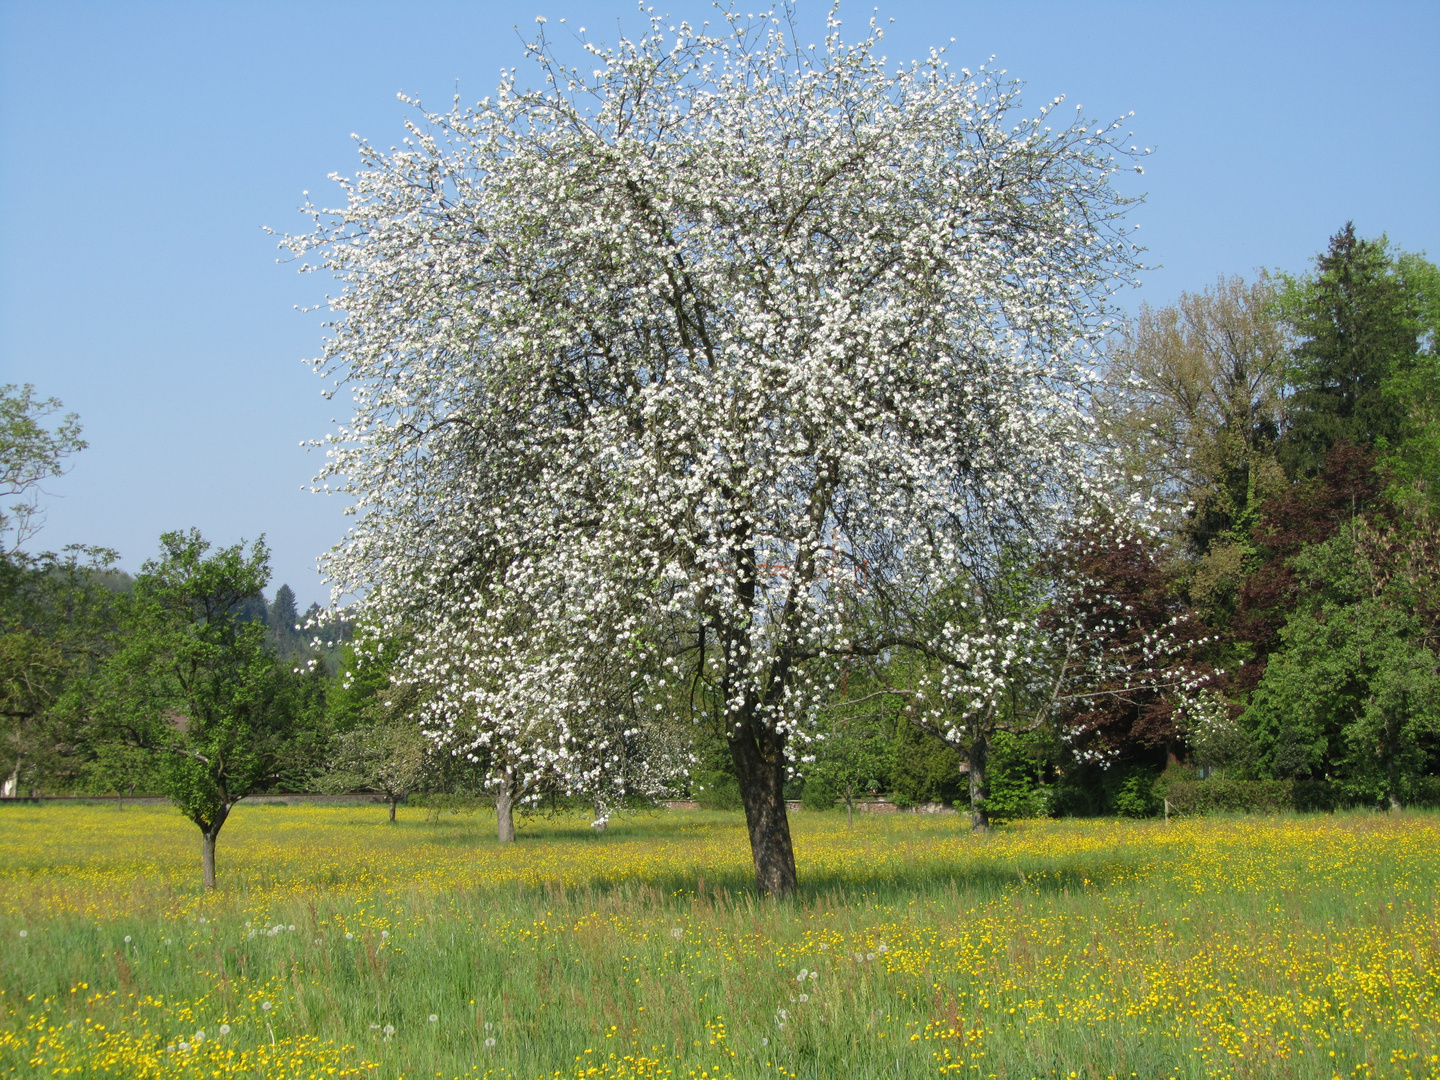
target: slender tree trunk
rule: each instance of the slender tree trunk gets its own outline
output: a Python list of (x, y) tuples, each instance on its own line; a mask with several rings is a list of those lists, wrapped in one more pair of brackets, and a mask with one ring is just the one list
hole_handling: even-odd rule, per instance
[(3, 788), (0, 788), (0, 796), (7, 798), (16, 798), (18, 795), (18, 785), (19, 761), (18, 759), (10, 776), (4, 781)]
[(991, 827), (986, 801), (988, 794), (988, 784), (987, 773), (989, 747), (987, 734), (982, 731), (977, 731), (971, 741), (967, 751), (972, 827), (973, 831), (986, 832)]
[(514, 779), (512, 771), (507, 769), (504, 775), (503, 785), (496, 795), (497, 825), (497, 838), (500, 843), (512, 843), (515, 838), (513, 811)]
[(388, 817), (389, 823), (393, 825), (396, 821), (396, 815), (397, 799), (394, 793), (388, 793)]
[(209, 890), (216, 889), (216, 875), (215, 852), (218, 829), (202, 830), (202, 856), (204, 887)]
[(787, 896), (795, 891), (797, 880), (784, 793), (785, 763), (783, 740), (776, 733), (754, 722), (738, 721), (729, 743), (739, 780), (742, 802), (745, 810), (758, 891), (762, 895)]
[[(1397, 747), (1400, 724), (1400, 717), (1392, 710), (1387, 710), (1386, 741), (1387, 794), (1390, 810), (1398, 813), (1402, 808), (1399, 790), (1399, 767)], [(1408, 698), (1402, 693), (1402, 709)]]
[(213, 819), (208, 822), (198, 822), (202, 833), (202, 860), (204, 887), (208, 890), (216, 889), (216, 870), (215, 855), (216, 841), (223, 825), (227, 819), (231, 804), (227, 801), (221, 803)]

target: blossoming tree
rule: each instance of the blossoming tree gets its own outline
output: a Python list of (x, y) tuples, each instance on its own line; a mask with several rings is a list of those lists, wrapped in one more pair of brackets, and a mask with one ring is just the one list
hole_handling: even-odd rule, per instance
[[(1021, 520), (991, 522), (987, 541), (970, 545), (960, 568), (933, 565), (920, 571), (895, 563), (866, 568), (864, 593), (854, 596), (849, 651), (869, 665), (873, 688), (859, 703), (888, 698), (910, 722), (956, 748), (965, 757), (973, 828), (989, 829), (989, 755), (997, 733), (1028, 734), (1048, 724), (1080, 760), (1109, 765), (1125, 740), (1159, 744), (1179, 741), (1175, 718), (1186, 711), (1213, 672), (1199, 657), (1210, 640), (1173, 591), (1149, 526), (1155, 505), (1119, 505), (1108, 516), (1101, 495), (1084, 476), (1077, 476), (1068, 497), (1034, 509)], [(1026, 544), (1025, 538), (1048, 534), (1045, 545)], [(1095, 476), (1106, 477), (1103, 460), (1095, 461)]]
[(641, 719), (693, 680), (712, 685), (740, 784), (760, 891), (790, 892), (796, 875), (783, 793), (789, 743), (803, 737), (823, 689), (815, 665), (850, 649), (846, 593), (883, 561), (950, 578), (988, 530), (1042, 513), (1083, 474), (1083, 368), (1111, 293), (1135, 268), (1111, 176), (1129, 157), (1119, 125), (1057, 119), (1059, 101), (1021, 118), (1017, 86), (998, 71), (951, 70), (940, 53), (896, 70), (886, 66), (878, 27), (847, 45), (833, 16), (818, 48), (781, 19), (730, 14), (720, 33), (653, 21), (645, 35), (608, 48), (577, 38), (585, 62), (568, 66), (539, 26), (528, 50), (541, 78), (531, 91), (511, 74), (477, 107), (425, 115), (403, 147), (386, 153), (365, 144), (343, 208), (315, 212), (315, 230), (288, 243), (344, 283), (320, 372), (355, 395), (354, 419), (332, 434), (324, 477), (352, 496), (357, 521), (328, 564), (336, 590), (361, 592), (371, 618), (419, 636), (415, 673), (445, 687), (431, 721), (438, 737), (503, 748), (498, 758), (536, 768), (591, 754), (577, 772), (605, 771), (608, 741), (590, 736), (615, 718), (614, 688)]

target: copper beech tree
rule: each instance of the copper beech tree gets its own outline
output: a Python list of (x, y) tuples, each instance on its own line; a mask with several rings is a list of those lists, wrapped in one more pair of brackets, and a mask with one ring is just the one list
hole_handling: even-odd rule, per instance
[(866, 573), (902, 575), (915, 587), (954, 579), (972, 550), (1011, 528), (1048, 529), (1095, 471), (1085, 452), (1084, 382), (1111, 296), (1137, 267), (1113, 174), (1135, 168), (1121, 121), (1096, 123), (1055, 100), (1026, 117), (1004, 71), (951, 69), (941, 52), (897, 68), (880, 55), (880, 28), (847, 45), (835, 15), (814, 45), (784, 18), (727, 13), (719, 31), (653, 19), (644, 34), (607, 48), (578, 33), (570, 64), (538, 23), (529, 44), (536, 89), (511, 74), (478, 106), (424, 115), (398, 150), (365, 146), (340, 208), (314, 211), (315, 231), (288, 240), (294, 252), (344, 284), (319, 372), (354, 396), (354, 417), (331, 434), (323, 477), (352, 499), (356, 523), (327, 565), (337, 593), (356, 592), (375, 627), (414, 636), (404, 674), (432, 688), (422, 720), (434, 739), (488, 767), (495, 788), (524, 797), (528, 776), (555, 775), (595, 798), (664, 771), (638, 767), (657, 718), (694, 683), (714, 696), (741, 789), (759, 891), (784, 895), (797, 884), (782, 788), (795, 742), (808, 739), (829, 659), (852, 649), (846, 595)]

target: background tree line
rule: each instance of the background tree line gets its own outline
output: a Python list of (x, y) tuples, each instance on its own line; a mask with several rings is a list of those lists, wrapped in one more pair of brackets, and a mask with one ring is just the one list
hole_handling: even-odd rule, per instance
[[(1437, 501), (1440, 464), (1440, 274), (1434, 264), (1345, 226), (1306, 274), (1229, 278), (1160, 310), (1146, 307), (1112, 340), (1094, 399), (1095, 436), (1124, 461), (1128, 497), (1154, 505), (1162, 527), (1145, 533), (1097, 524), (1047, 551), (1014, 550), (1000, 571), (954, 602), (995, 621), (1070, 627), (1068, 640), (1108, 658), (1078, 691), (1047, 679), (1063, 658), (1023, 656), (1004, 671), (1005, 691), (981, 721), (956, 729), (915, 722), (915, 702), (944, 658), (895, 646), (835, 659), (821, 678), (820, 725), (791, 750), (787, 793), (818, 809), (883, 793), (899, 803), (968, 803), (984, 821), (1037, 814), (1154, 813), (1166, 783), (1260, 781), (1288, 781), (1325, 789), (1318, 802), (1395, 806), (1436, 800), (1440, 757), (1440, 696)], [(394, 804), (418, 792), (480, 797), (490, 762), (437, 749), (415, 718), (429, 686), (392, 679), (394, 660), (408, 648), (404, 632), (367, 635), (313, 607), (303, 614), (284, 584), (268, 600), (269, 560), (263, 541), (215, 550), (196, 532), (164, 534), (159, 553), (133, 577), (115, 568), (115, 553), (94, 547), (30, 553), (40, 521), (37, 493), (83, 446), (78, 419), (24, 385), (0, 393), (0, 483), (16, 501), (0, 520), (0, 769), (6, 793), (168, 794), (203, 834), (207, 881), (213, 882), (215, 838), (236, 800), (262, 791), (372, 791)], [(694, 702), (671, 702), (661, 723), (673, 776), (666, 790), (717, 806), (739, 806), (740, 788), (719, 720)], [(527, 778), (529, 806), (552, 805), (574, 795), (561, 777), (539, 771)], [(1190, 672), (1187, 680), (1135, 677), (1138, 669)], [(857, 599), (856, 621), (883, 597)]]

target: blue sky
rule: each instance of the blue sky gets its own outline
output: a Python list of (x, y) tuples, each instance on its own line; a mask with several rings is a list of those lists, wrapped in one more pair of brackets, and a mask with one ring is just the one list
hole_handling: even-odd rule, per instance
[[(265, 227), (302, 232), (302, 190), (328, 197), (327, 174), (354, 169), (353, 132), (386, 147), (403, 138), (402, 90), (442, 109), (456, 90), (469, 102), (492, 92), (500, 67), (525, 64), (515, 26), (531, 27), (537, 14), (587, 28), (593, 41), (642, 27), (636, 7), (624, 2), (410, 3), (18, 3), (0, 0), (0, 382), (29, 382), (81, 414), (91, 445), (68, 476), (51, 484), (43, 547), (86, 541), (119, 548), (125, 568), (137, 569), (163, 530), (196, 526), (219, 543), (265, 533), (274, 551), (275, 583), (290, 582), (303, 604), (326, 599), (313, 560), (344, 533), (340, 502), (302, 491), (318, 463), (298, 443), (323, 434), (345, 405), (322, 400), (319, 381), (301, 361), (320, 351), (324, 317), (294, 310), (322, 298), (326, 283), (283, 264)], [(1142, 183), (1148, 201), (1133, 212), (1157, 268), (1125, 302), (1163, 304), (1226, 273), (1250, 274), (1259, 266), (1300, 270), (1347, 218), (1366, 236), (1385, 232), (1402, 247), (1440, 257), (1440, 3), (936, 3), (908, 0), (884, 5), (887, 55), (899, 62), (946, 44), (957, 67), (996, 61), (1026, 83), (1031, 107), (1061, 92), (1096, 118), (1132, 111), (1137, 140), (1157, 148)], [(714, 16), (707, 4), (677, 3), (664, 9), (696, 21)], [(803, 24), (821, 26), (826, 6), (798, 0)], [(871, 5), (843, 6), (847, 29), (858, 33)]]

